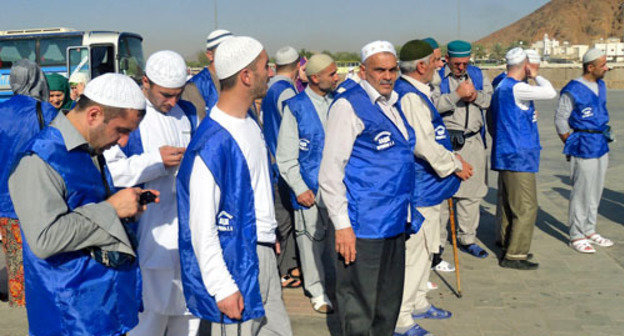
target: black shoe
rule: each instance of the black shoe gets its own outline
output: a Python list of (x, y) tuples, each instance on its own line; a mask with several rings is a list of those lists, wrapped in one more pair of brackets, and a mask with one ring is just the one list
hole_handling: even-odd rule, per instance
[(534, 256), (532, 253), (528, 253), (527, 255), (527, 259), (525, 260), (532, 260)]
[(538, 263), (534, 263), (526, 260), (516, 260), (502, 259), (499, 264), (502, 267), (506, 268), (510, 268), (520, 270), (533, 270), (537, 269), (539, 265)]

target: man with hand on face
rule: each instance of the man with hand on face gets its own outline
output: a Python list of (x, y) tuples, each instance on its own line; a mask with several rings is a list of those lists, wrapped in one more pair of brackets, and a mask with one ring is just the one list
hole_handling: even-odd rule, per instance
[[(439, 84), (434, 87), (434, 92), (432, 96), (435, 106), (441, 115), (449, 133), (453, 150), (471, 165), (474, 169), (472, 178), (463, 182), (453, 198), (456, 209), (459, 247), (463, 251), (479, 258), (486, 258), (489, 254), (476, 243), (476, 233), (480, 218), (480, 202), (487, 192), (486, 179), (486, 164), (485, 121), (484, 110), (488, 108), (493, 90), (489, 80), (479, 68), (469, 65), (471, 52), (471, 46), (468, 42), (457, 40), (451, 42), (447, 45), (446, 66), (438, 71), (441, 79)], [(441, 208), (441, 255), (447, 239), (447, 225), (449, 218), (448, 204), (444, 202)], [(439, 271), (454, 271), (453, 267), (445, 261), (440, 261), (434, 268)]]
[(189, 309), (197, 316), (212, 322), (212, 335), (292, 335), (289, 319), (283, 304), (274, 248), (276, 240), (276, 226), (267, 150), (259, 126), (248, 114), (251, 104), (266, 94), (268, 74), (268, 55), (259, 41), (249, 37), (237, 36), (224, 41), (219, 47), (215, 56), (216, 71), (221, 83), (221, 92), (217, 103), (200, 126), (189, 146), (181, 165), (176, 184), (180, 223), (180, 253), (183, 275), (184, 292)]
[(178, 167), (196, 126), (196, 117), (195, 108), (188, 102), (179, 99), (186, 81), (186, 66), (182, 56), (172, 51), (166, 50), (155, 53), (148, 58), (143, 79), (143, 91), (146, 102), (146, 115), (138, 129), (131, 134), (127, 145), (123, 147), (117, 146), (107, 151), (105, 155), (116, 187), (128, 187), (143, 185), (147, 188), (161, 191), (161, 203), (153, 206), (140, 217), (138, 231), (138, 252), (143, 281), (144, 311), (139, 315), (140, 323), (129, 335), (165, 335), (195, 335), (199, 326), (199, 319), (191, 315), (187, 310), (182, 288), (178, 247), (178, 224), (175, 187), (175, 181)]
[(137, 128), (144, 114), (145, 101), (138, 85), (129, 77), (118, 74), (105, 74), (88, 83), (76, 106), (65, 115), (60, 112), (46, 129), (40, 132), (23, 148), (21, 158), (9, 180), (9, 190), (25, 239), (23, 243), (27, 311), (30, 335), (123, 335), (138, 323), (138, 312), (141, 307), (141, 283), (132, 236), (133, 224), (126, 222), (147, 208), (139, 204), (140, 188), (123, 189), (113, 194), (114, 186), (101, 152), (116, 144), (125, 145), (131, 132)]
[(329, 107), (333, 99), (332, 93), (338, 82), (337, 66), (330, 56), (317, 53), (308, 60), (306, 70), (308, 85), (304, 91), (285, 101), (283, 117), (279, 132), (276, 159), (282, 176), (291, 189), (291, 200), (295, 213), (295, 232), (304, 281), (304, 288), (311, 296), (311, 302), (314, 310), (320, 313), (333, 313), (333, 306), (326, 294), (325, 272), (332, 273), (334, 260), (332, 231), (326, 207), (318, 201), (318, 175), (324, 144), (326, 121)]
[[(539, 169), (540, 152), (541, 148), (537, 123), (537, 115), (532, 101), (552, 99), (557, 93), (548, 80), (538, 75), (536, 68), (529, 64), (525, 51), (518, 47), (512, 49), (506, 54), (507, 68), (507, 75), (498, 85), (493, 96), (489, 117), (491, 121), (492, 147), (491, 163), (492, 169), (499, 172), (497, 211), (500, 229), (500, 239), (504, 254), (500, 262), (501, 267), (511, 268), (523, 270), (536, 269), (539, 264), (529, 261), (529, 251), (538, 208), (535, 176)], [(526, 83), (527, 78), (535, 80), (536, 86)]]
[[(398, 72), (396, 52), (392, 44), (386, 41), (374, 41), (362, 48), (361, 83), (343, 93), (330, 108), (325, 135), (325, 144), (319, 175), (320, 192), (335, 229), (336, 250), (339, 254), (336, 266), (337, 293), (338, 307), (343, 335), (389, 335), (393, 332), (399, 311), (403, 286), (405, 263), (405, 235), (408, 223), (415, 177), (414, 170), (414, 155), (415, 135), (397, 104), (398, 96), (393, 90)], [(422, 222), (422, 217), (413, 207), (411, 212), (412, 226), (411, 231), (416, 232)]]
[(603, 77), (609, 69), (607, 65), (606, 57), (603, 52), (597, 49), (589, 49), (583, 57), (583, 75), (571, 81), (562, 89), (558, 107), (555, 114), (555, 120), (556, 130), (564, 144), (564, 152), (570, 159), (571, 178), (573, 186), (570, 198), (569, 216), (570, 234), (570, 246), (580, 253), (595, 253), (595, 249), (592, 244), (604, 247), (612, 246), (614, 242), (600, 235), (596, 231), (597, 212), (603, 189), (608, 162), (609, 142), (613, 141), (610, 131), (608, 110), (606, 106), (607, 90)]
[(395, 90), (398, 94), (401, 108), (409, 124), (413, 127), (417, 140), (414, 152), (416, 159), (415, 163), (416, 171), (412, 203), (425, 218), (422, 228), (406, 241), (406, 255), (405, 278), (401, 308), (394, 335), (424, 335), (428, 332), (414, 322), (414, 318), (429, 318), (442, 319), (451, 317), (451, 313), (430, 304), (426, 299), (427, 287), (433, 254), (439, 252), (440, 242), (440, 206), (458, 190), (461, 180), (467, 180), (472, 174), (472, 167), (457, 154), (453, 153), (448, 135), (441, 117), (431, 101), (430, 83), (440, 59), (428, 43), (420, 40), (411, 40), (403, 46), (400, 53), (400, 67), (402, 75), (395, 85)]

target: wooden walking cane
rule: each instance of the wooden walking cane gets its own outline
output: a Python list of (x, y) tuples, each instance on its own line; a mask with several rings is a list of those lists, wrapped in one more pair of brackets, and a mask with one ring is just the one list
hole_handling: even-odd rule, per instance
[(460, 298), (462, 297), (461, 288), (460, 276), (459, 271), (459, 267), (458, 252), (456, 236), (455, 215), (452, 198), (448, 198), (448, 202), (450, 217), (450, 225), (452, 241), (454, 257), (455, 272), (456, 276), (457, 290), (458, 297)]

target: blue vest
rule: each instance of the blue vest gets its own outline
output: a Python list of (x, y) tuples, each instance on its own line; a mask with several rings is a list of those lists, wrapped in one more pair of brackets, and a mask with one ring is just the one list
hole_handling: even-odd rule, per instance
[[(23, 246), (26, 297), (30, 334), (38, 336), (77, 335), (122, 335), (138, 324), (138, 313), (141, 308), (141, 281), (137, 260), (132, 264), (113, 269), (104, 266), (90, 257), (89, 253), (84, 250), (60, 253), (46, 259), (41, 259), (33, 254), (25, 238)], [(28, 143), (24, 150), (25, 154), (34, 153), (53, 168), (63, 179), (67, 188), (66, 202), (70, 211), (87, 204), (101, 202), (107, 198), (106, 191), (99, 171), (94, 164), (88, 152), (77, 148), (68, 153), (60, 131), (53, 127), (47, 127)], [(106, 177), (110, 186), (113, 182), (106, 167)]]
[[(466, 71), (468, 76), (471, 80), (474, 86), (477, 91), (483, 90), (483, 74), (481, 69), (472, 65), (468, 65)], [(450, 86), (448, 76), (445, 76), (445, 67), (443, 67), (439, 70), (439, 74), (441, 79), (440, 88), (441, 94), (450, 94)], [(484, 145), (486, 145), (486, 141), (485, 126), (486, 125), (485, 112), (481, 109), (481, 114), (483, 121), (484, 126), (480, 129), (481, 136), (483, 140)]]
[(415, 182), (413, 149), (416, 141), (413, 129), (409, 126), (398, 105), (395, 105), (401, 116), (410, 137), (407, 141), (394, 123), (386, 116), (378, 105), (372, 104), (366, 92), (358, 85), (344, 93), (342, 97), (349, 101), (356, 115), (364, 123), (364, 129), (355, 140), (351, 156), (346, 164), (344, 182), (347, 190), (348, 210), (350, 220), (356, 237), (367, 239), (383, 239), (395, 236), (406, 232), (408, 206), (412, 206), (412, 231), (417, 232), (424, 218), (415, 209), (411, 203), (411, 198)]
[(211, 77), (209, 70), (205, 67), (204, 69), (191, 78), (188, 82), (193, 82), (196, 86), (201, 94), (205, 102), (206, 106), (206, 111), (209, 111), (216, 103), (218, 99), (218, 92)]
[(507, 77), (507, 75), (506, 71), (503, 71), (493, 79), (491, 83), (493, 88), (496, 89), (496, 88), (501, 81), (506, 77)]
[[(33, 137), (40, 131), (39, 119), (38, 119), (35, 99), (31, 97), (23, 95), (15, 95), (8, 100), (0, 104), (0, 114), (5, 122), (0, 123), (0, 161), (3, 165), (0, 169), (0, 217), (17, 218), (13, 208), (8, 189), (8, 180), (13, 167), (15, 158), (20, 149)], [(41, 102), (41, 108), (44, 124), (47, 125), (53, 120), (58, 111), (49, 102)]]
[(289, 88), (296, 92), (295, 88), (292, 84), (285, 80), (279, 80), (271, 85), (262, 101), (261, 108), (263, 115), (263, 131), (268, 148), (271, 154), (275, 157), (278, 135), (282, 117), (278, 109), (277, 103), (279, 98), (283, 91)]
[[(571, 80), (561, 91), (561, 95), (568, 93), (574, 100), (574, 107), (568, 121), (570, 126), (574, 131), (568, 138), (564, 147), (564, 154), (582, 158), (598, 158), (606, 154), (609, 150), (607, 138), (601, 132), (607, 131), (609, 119), (608, 111), (606, 105), (606, 86), (603, 80), (597, 80), (599, 91), (598, 95), (579, 81)], [(592, 131), (596, 133), (583, 132), (581, 131)]]
[[(257, 243), (254, 198), (250, 175), (246, 161), (238, 145), (229, 132), (208, 116), (201, 124), (186, 151), (177, 176), (177, 191), (179, 226), (179, 247), (183, 286), (188, 309), (196, 316), (215, 322), (235, 323), (265, 316), (258, 282), (259, 268), (256, 247)], [(231, 320), (219, 311), (215, 298), (208, 293), (203, 283), (200, 269), (192, 246), (189, 222), (189, 185), (193, 164), (196, 159), (201, 159), (211, 172), (221, 192), (217, 214), (215, 220), (225, 263), (233, 279), (236, 283), (243, 297), (245, 305), (241, 321)]]
[[(144, 150), (141, 138), (140, 127), (130, 133), (128, 141), (126, 146), (120, 148), (126, 156), (126, 157), (130, 157), (134, 155), (139, 155), (144, 153)], [(194, 134), (195, 130), (197, 127), (197, 115), (196, 110), (193, 104), (187, 101), (183, 100), (179, 100), (177, 104), (183, 111), (186, 116), (189, 120), (191, 127), (191, 138)]]
[(337, 97), (335, 96), (338, 96), (342, 94), (351, 88), (358, 85), (359, 84), (355, 81), (349, 78), (348, 78), (341, 82), (338, 86), (334, 92), (334, 96), (335, 100)]
[[(443, 178), (438, 175), (427, 161), (421, 158), (415, 157), (415, 183), (413, 199), (414, 206), (419, 207), (426, 207), (436, 205), (451, 197), (456, 193), (460, 186), (460, 180), (454, 173), (448, 176)], [(426, 102), (429, 108), (433, 125), (435, 132), (435, 141), (451, 152), (452, 148), (447, 130), (439, 113), (429, 98), (403, 78), (399, 78), (396, 82), (394, 90), (399, 94), (399, 101), (405, 95), (411, 92), (417, 94), (422, 100)]]
[[(289, 107), (290, 110), (297, 122), (299, 137), (299, 155), (298, 159), (302, 178), (310, 190), (317, 194), (318, 188), (318, 176), (324, 145), (325, 131), (315, 107), (305, 91), (285, 101), (284, 105)], [(296, 195), (291, 191), (291, 202), (295, 210), (307, 209), (296, 201)]]
[(490, 115), (492, 127), (492, 144), (491, 165), (493, 170), (504, 170), (520, 172), (538, 172), (539, 168), (540, 154), (541, 149), (536, 114), (532, 103), (527, 110), (522, 110), (516, 105), (512, 87), (520, 82), (510, 77), (505, 77), (500, 83), (494, 92), (490, 108)]

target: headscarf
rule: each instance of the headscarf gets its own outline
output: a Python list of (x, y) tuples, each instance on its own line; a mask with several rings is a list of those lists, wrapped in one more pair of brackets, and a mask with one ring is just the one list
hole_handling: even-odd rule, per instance
[(49, 98), (49, 89), (43, 72), (37, 64), (27, 59), (23, 59), (14, 63), (10, 71), (10, 86), (12, 91), (16, 94), (28, 96), (38, 100), (47, 102)]
[(307, 61), (307, 58), (303, 57), (301, 57), (299, 62), (300, 64), (300, 75), (295, 84), (297, 89), (297, 92), (301, 92), (304, 91), (308, 84), (308, 81), (307, 76), (303, 81), (302, 74), (305, 76), (305, 70), (303, 70), (305, 65)]
[(70, 88), (68, 80), (63, 76), (59, 74), (45, 74), (48, 85), (50, 91), (60, 91), (64, 92), (65, 96), (62, 104), (59, 110), (66, 109), (70, 109), (73, 102), (70, 98)]

